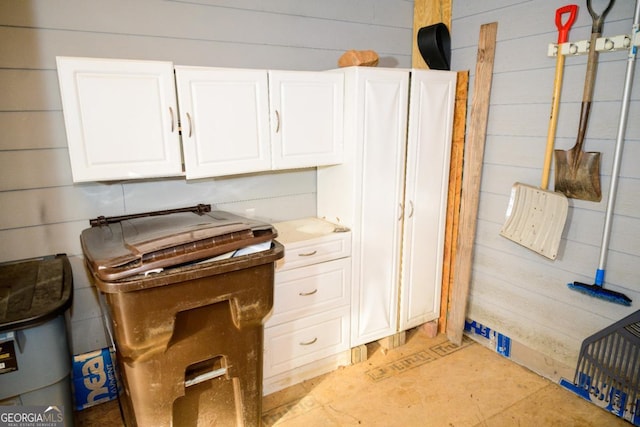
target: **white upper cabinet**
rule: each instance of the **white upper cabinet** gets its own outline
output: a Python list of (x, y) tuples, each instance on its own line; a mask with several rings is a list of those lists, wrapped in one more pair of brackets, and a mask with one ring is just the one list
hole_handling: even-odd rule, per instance
[(271, 119), (272, 167), (278, 169), (299, 168), (342, 163), (343, 138), (343, 77), (340, 73), (297, 71), (269, 71), (269, 80)]
[(171, 62), (133, 60), (57, 57), (58, 71), (73, 178), (75, 182), (137, 179), (186, 175), (186, 179), (193, 179), (283, 169), (305, 168), (340, 163), (342, 159), (343, 133), (343, 76), (337, 73), (302, 71), (276, 71), (222, 68), (174, 66)]
[(182, 167), (173, 66), (171, 62), (58, 57), (57, 64), (73, 179), (77, 182), (145, 178), (182, 175)]
[(185, 168), (187, 179), (253, 172), (269, 170), (271, 166), (267, 72), (260, 70), (224, 69), (175, 66), (176, 82), (178, 94)]

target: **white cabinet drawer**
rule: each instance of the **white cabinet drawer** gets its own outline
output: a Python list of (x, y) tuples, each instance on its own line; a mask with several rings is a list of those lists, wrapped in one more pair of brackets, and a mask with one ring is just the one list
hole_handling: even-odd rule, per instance
[(267, 327), (313, 314), (349, 304), (350, 292), (351, 258), (344, 258), (323, 263), (275, 273), (275, 290), (273, 316), (266, 322)]
[(265, 328), (264, 335), (264, 376), (268, 377), (299, 367), (317, 360), (349, 349), (349, 306), (339, 308), (272, 327)]
[(273, 224), (278, 232), (277, 240), (285, 246), (285, 257), (276, 263), (277, 271), (283, 271), (307, 265), (315, 264), (331, 260), (351, 256), (351, 234), (350, 230), (320, 218), (309, 217), (297, 220), (287, 221)]
[(282, 239), (278, 239), (285, 247), (285, 257), (277, 262), (277, 271), (283, 271), (295, 268), (319, 263), (335, 259), (346, 257), (350, 255), (351, 232), (340, 232), (330, 234), (310, 240), (288, 243)]

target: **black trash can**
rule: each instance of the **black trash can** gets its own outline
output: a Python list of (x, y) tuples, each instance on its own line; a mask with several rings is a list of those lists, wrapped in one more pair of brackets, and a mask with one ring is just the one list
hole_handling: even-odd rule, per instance
[(71, 266), (66, 255), (62, 254), (8, 262), (0, 264), (0, 404), (8, 411), (12, 407), (31, 407), (32, 412), (24, 416), (43, 416), (58, 425), (73, 426), (73, 409), (70, 377), (72, 364), (68, 342), (65, 313), (71, 304), (73, 283)]
[(126, 424), (131, 426), (260, 425), (262, 382), (263, 321), (272, 308), (275, 261), (283, 257), (285, 248), (274, 240), (277, 232), (272, 226), (220, 211), (211, 211), (208, 207), (190, 212), (175, 211), (155, 212), (108, 221), (83, 231), (81, 241), (87, 265), (106, 303), (115, 341), (116, 355), (124, 392), (121, 402)]

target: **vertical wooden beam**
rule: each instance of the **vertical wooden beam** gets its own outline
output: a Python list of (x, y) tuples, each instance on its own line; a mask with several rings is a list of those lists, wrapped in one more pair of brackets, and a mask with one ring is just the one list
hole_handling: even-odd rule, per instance
[(455, 344), (460, 345), (462, 341), (471, 274), (477, 219), (487, 122), (490, 98), (497, 31), (497, 22), (481, 25), (478, 46), (476, 67), (467, 142), (465, 149), (459, 231), (454, 273), (454, 286), (446, 331), (449, 340)]
[(412, 68), (427, 69), (428, 67), (420, 53), (417, 44), (417, 34), (419, 29), (426, 26), (442, 22), (450, 29), (451, 27), (451, 0), (414, 0), (414, 6), (413, 29), (412, 56)]
[(438, 320), (438, 332), (446, 332), (448, 313), (453, 286), (454, 268), (460, 209), (464, 150), (468, 93), (469, 71), (458, 71), (457, 76), (456, 96), (454, 113), (450, 167), (448, 190), (448, 198), (446, 220), (441, 292), (440, 316)]

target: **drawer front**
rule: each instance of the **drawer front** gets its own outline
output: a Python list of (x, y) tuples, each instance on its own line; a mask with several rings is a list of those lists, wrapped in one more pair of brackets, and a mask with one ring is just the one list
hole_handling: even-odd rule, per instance
[(264, 334), (264, 377), (273, 376), (349, 349), (349, 307), (343, 307), (328, 312), (304, 318), (265, 329)]
[(280, 241), (285, 247), (285, 257), (277, 262), (277, 271), (284, 271), (308, 265), (311, 265), (331, 260), (350, 256), (351, 250), (351, 232), (343, 232), (341, 233), (334, 233), (321, 237), (308, 240), (290, 243)]
[(293, 320), (313, 314), (349, 304), (350, 296), (351, 257), (281, 272), (276, 272), (275, 279), (274, 302), (273, 314), (266, 322), (267, 327)]

